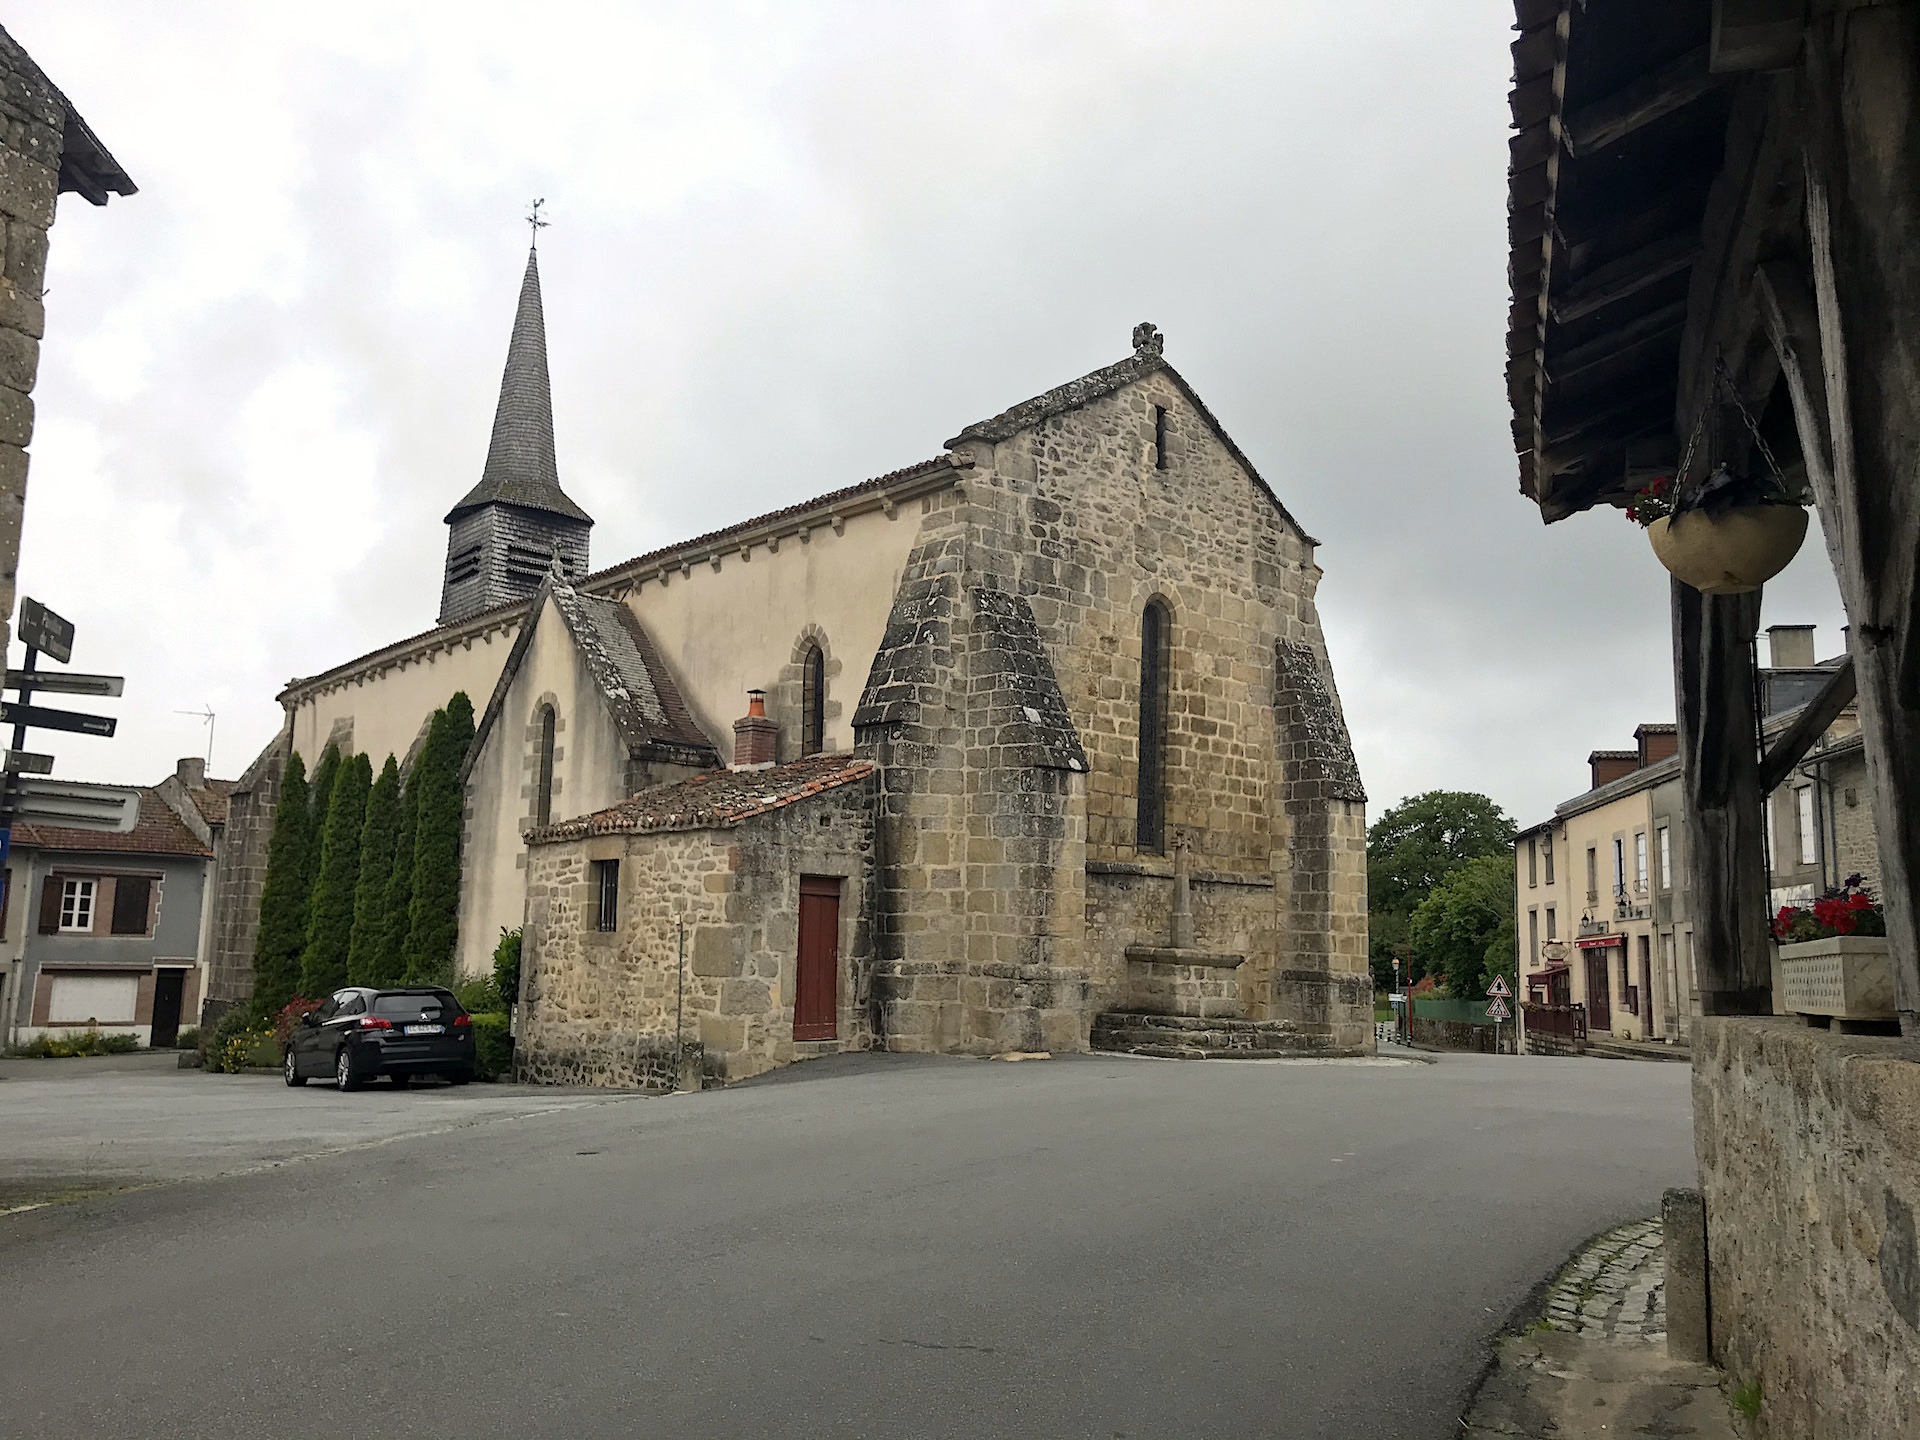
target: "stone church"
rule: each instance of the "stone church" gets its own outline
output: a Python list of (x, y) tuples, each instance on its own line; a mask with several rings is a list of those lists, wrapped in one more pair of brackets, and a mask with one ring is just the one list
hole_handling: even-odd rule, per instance
[(1143, 323), (1118, 361), (962, 429), (930, 458), (604, 569), (590, 569), (591, 518), (562, 489), (554, 442), (537, 255), (529, 254), (484, 473), (450, 511), (441, 610), (434, 627), (290, 684), (280, 695), (286, 728), (236, 787), (216, 938), (215, 999), (245, 994), (272, 795), (289, 752), (312, 764), (326, 744), (407, 760), (433, 710), (464, 689), (479, 713), (467, 764), (459, 961), (482, 971), (503, 927), (525, 926), (517, 1066), (529, 1079), (621, 1085), (738, 1078), (807, 1056), (861, 1047), (970, 1053), (1111, 1049), (1161, 1055), (1366, 1052), (1373, 1032), (1366, 956), (1365, 805), (1315, 607), (1316, 544), (1163, 353), (1163, 336)]

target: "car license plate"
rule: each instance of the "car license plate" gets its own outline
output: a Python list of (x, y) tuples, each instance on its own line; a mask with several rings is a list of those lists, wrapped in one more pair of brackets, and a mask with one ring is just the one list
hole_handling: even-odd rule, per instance
[(427, 1035), (444, 1033), (445, 1026), (439, 1024), (411, 1024), (403, 1027), (405, 1035)]

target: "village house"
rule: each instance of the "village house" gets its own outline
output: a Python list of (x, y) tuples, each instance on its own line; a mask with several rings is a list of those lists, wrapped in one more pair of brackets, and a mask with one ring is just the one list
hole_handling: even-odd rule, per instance
[[(1518, 929), (1526, 978), (1520, 1021), (1529, 1051), (1556, 1054), (1575, 1044), (1573, 1006), (1581, 1006), (1580, 1026), (1590, 1037), (1688, 1044), (1691, 1018), (1701, 1014), (1686, 863), (1684, 811), (1676, 727), (1650, 723), (1635, 730), (1635, 749), (1595, 751), (1588, 758), (1593, 786), (1557, 807), (1553, 818), (1521, 831), (1514, 839)], [(1856, 875), (1877, 892), (1878, 857), (1856, 709), (1849, 704), (1768, 798), (1764, 812), (1770, 873), (1769, 912), (1800, 904)], [(1842, 660), (1815, 661), (1813, 626), (1771, 626), (1768, 632), (1770, 664), (1758, 672), (1765, 734), (1775, 739), (1794, 725)], [(1775, 1009), (1786, 1013), (1776, 984)]]
[(1365, 926), (1365, 805), (1316, 611), (1317, 545), (1164, 354), (1160, 332), (1141, 324), (1124, 358), (959, 432), (923, 461), (596, 572), (588, 567), (592, 519), (562, 490), (555, 451), (537, 256), (529, 254), (483, 478), (452, 509), (438, 626), (288, 686), (285, 730), (235, 786), (210, 1001), (216, 1006), (245, 996), (271, 801), (289, 753), (313, 762), (327, 745), (410, 761), (433, 709), (465, 690), (480, 712), (467, 763), (458, 963), (483, 969), (502, 930), (525, 925), (518, 1063), (530, 1077), (612, 1084), (661, 1084), (690, 1064), (729, 1079), (825, 1050), (872, 1047), (977, 1053), (1104, 1046), (1164, 1054), (1359, 1052), (1371, 1046)]

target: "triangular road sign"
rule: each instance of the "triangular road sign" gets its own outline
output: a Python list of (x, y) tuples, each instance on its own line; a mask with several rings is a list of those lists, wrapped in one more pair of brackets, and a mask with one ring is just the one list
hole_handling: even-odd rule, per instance
[(1486, 992), (1490, 997), (1508, 997), (1512, 993), (1503, 974), (1496, 976)]
[(1509, 1018), (1511, 1013), (1503, 998), (1496, 996), (1490, 1004), (1486, 1012), (1488, 1017), (1497, 1020), (1503, 1020)]

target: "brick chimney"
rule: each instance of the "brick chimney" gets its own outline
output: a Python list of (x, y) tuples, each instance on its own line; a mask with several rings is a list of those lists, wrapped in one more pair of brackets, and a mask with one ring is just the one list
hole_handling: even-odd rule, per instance
[(1816, 627), (1811, 625), (1774, 625), (1767, 628), (1770, 667), (1775, 669), (1814, 668), (1816, 664), (1814, 635)]
[(1590, 754), (1589, 759), (1592, 775), (1592, 787), (1596, 789), (1633, 773), (1640, 767), (1640, 752), (1636, 750), (1596, 750)]
[(747, 716), (735, 721), (733, 726), (735, 738), (733, 769), (765, 768), (774, 764), (777, 758), (778, 724), (766, 716), (764, 691), (755, 689), (748, 692), (749, 708)]
[(189, 789), (198, 789), (205, 788), (206, 779), (204, 758), (199, 756), (179, 758), (176, 767), (176, 777), (180, 784)]
[(1677, 726), (1673, 724), (1643, 724), (1636, 729), (1635, 736), (1638, 746), (1639, 768), (1643, 768), (1675, 755), (1678, 749)]

